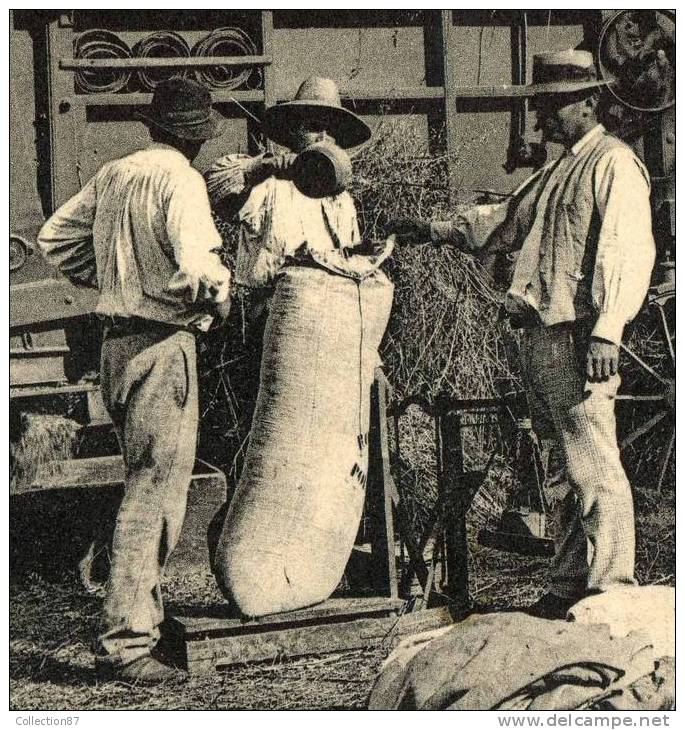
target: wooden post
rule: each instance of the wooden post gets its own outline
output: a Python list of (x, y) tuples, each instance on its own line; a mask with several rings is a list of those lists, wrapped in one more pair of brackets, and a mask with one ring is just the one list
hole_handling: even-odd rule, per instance
[(457, 144), (457, 116), (456, 103), (457, 99), (455, 91), (456, 87), (456, 81), (454, 71), (457, 62), (454, 44), (452, 39), (453, 19), (453, 10), (443, 9), (441, 13), (441, 25), (443, 69), (443, 81), (445, 97), (445, 111), (446, 145), (449, 173), (450, 199), (454, 202), (455, 189), (458, 184), (456, 166), (458, 149)]
[(53, 211), (79, 191), (85, 181), (79, 178), (79, 140), (85, 118), (85, 110), (73, 103), (74, 89), (74, 72), (59, 69), (59, 58), (73, 56), (73, 30), (65, 19), (50, 22), (46, 27), (46, 57), (48, 80), (47, 88), (50, 142), (51, 203)]
[(466, 530), (466, 513), (469, 503), (468, 486), (464, 479), (464, 462), (461, 438), (461, 415), (444, 404), (439, 408), (436, 418), (437, 442), (439, 458), (439, 491), (443, 499), (446, 564), (446, 593), (453, 599), (460, 610), (466, 610), (469, 604), (468, 581), (468, 546)]
[(381, 369), (377, 368), (372, 386), (369, 440), (369, 460), (367, 490), (367, 501), (371, 530), (372, 551), (371, 555), (373, 585), (378, 595), (397, 597), (398, 593), (395, 554), (395, 542), (392, 507), (393, 495), (395, 487), (390, 470), (389, 450), (387, 428), (387, 381)]
[[(261, 10), (261, 17), (262, 45), (262, 54), (273, 58), (273, 11), (269, 10)], [(276, 103), (276, 92), (274, 84), (274, 72), (273, 63), (262, 66), (264, 93), (264, 107), (268, 108)], [(273, 153), (273, 142), (265, 138), (269, 150)]]

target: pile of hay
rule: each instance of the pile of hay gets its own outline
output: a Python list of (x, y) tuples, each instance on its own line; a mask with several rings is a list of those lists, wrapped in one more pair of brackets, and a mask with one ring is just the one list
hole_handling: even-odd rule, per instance
[(72, 419), (59, 415), (36, 413), (22, 413), (20, 420), (19, 437), (17, 442), (10, 441), (10, 489), (13, 494), (30, 487), (40, 467), (45, 464), (71, 458), (75, 452), (81, 425)]

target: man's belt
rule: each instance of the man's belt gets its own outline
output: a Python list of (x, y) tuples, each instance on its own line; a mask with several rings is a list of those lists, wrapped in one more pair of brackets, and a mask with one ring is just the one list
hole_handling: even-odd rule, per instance
[(145, 333), (157, 333), (171, 335), (180, 331), (186, 331), (194, 334), (198, 331), (185, 325), (156, 321), (134, 316), (128, 317), (105, 315), (98, 315), (104, 326), (104, 337), (114, 337)]

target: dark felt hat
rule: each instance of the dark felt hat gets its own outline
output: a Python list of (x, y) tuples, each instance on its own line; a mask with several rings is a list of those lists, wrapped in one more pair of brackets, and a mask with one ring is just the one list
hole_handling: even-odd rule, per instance
[(206, 140), (221, 136), (224, 120), (223, 116), (211, 107), (211, 95), (208, 89), (200, 83), (191, 79), (181, 78), (174, 78), (160, 82), (155, 89), (150, 106), (136, 113), (136, 117), (147, 124), (156, 126), (182, 139), (195, 140)]
[(362, 119), (342, 106), (338, 88), (334, 80), (318, 77), (310, 77), (301, 84), (293, 100), (272, 106), (266, 110), (264, 118), (264, 129), (269, 138), (281, 145), (290, 146), (292, 125), (300, 120), (305, 121), (315, 119), (335, 138), (337, 144), (343, 148), (350, 148), (361, 144), (370, 138), (371, 130)]

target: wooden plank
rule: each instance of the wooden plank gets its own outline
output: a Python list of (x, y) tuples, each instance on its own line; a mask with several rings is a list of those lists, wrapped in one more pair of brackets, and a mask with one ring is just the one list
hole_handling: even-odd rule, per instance
[(176, 646), (180, 658), (185, 655), (186, 667), (192, 674), (223, 668), (236, 664), (257, 661), (274, 660), (280, 657), (293, 657), (378, 646), (392, 646), (403, 636), (449, 625), (455, 621), (448, 606), (421, 612), (381, 618), (369, 618), (343, 622), (228, 637), (223, 637), (198, 641), (188, 641), (182, 646)]
[[(273, 11), (269, 10), (261, 10), (261, 17), (262, 43), (262, 53), (266, 56), (272, 57), (273, 53)], [(268, 65), (263, 68), (264, 100), (265, 107), (271, 106), (276, 103), (274, 75), (273, 67)]]
[(43, 355), (39, 357), (11, 357), (10, 362), (9, 373), (11, 385), (20, 387), (33, 386), (47, 382), (66, 382), (65, 363), (65, 354)]
[(43, 279), (10, 286), (10, 328), (12, 333), (31, 327), (36, 327), (45, 323), (62, 322), (91, 313), (95, 310), (98, 294), (97, 290), (75, 286), (64, 279)]
[[(50, 176), (52, 209), (55, 210), (79, 190), (81, 186), (76, 161), (78, 159), (75, 145), (74, 124), (70, 111), (61, 104), (73, 91), (73, 75), (59, 68), (59, 58), (71, 53), (73, 33), (70, 27), (61, 27), (56, 19), (46, 26), (46, 56), (48, 83), (48, 105), (50, 137)], [(50, 307), (45, 307), (45, 311), (50, 311)]]
[[(270, 630), (276, 627), (307, 625), (317, 621), (324, 622), (334, 619), (338, 621), (377, 614), (397, 613), (403, 609), (405, 601), (378, 596), (376, 597), (332, 598), (318, 605), (298, 610), (269, 615), (250, 620), (226, 616), (204, 616), (200, 617), (182, 616), (171, 617), (168, 622), (173, 629), (179, 631), (187, 638), (219, 634), (226, 635), (238, 635), (253, 632)], [(219, 609), (228, 612), (228, 605)]]
[(267, 65), (272, 63), (271, 57), (262, 55), (247, 55), (243, 56), (210, 56), (163, 58), (146, 57), (137, 58), (60, 58), (59, 67), (64, 70), (89, 69), (134, 69), (157, 68), (200, 67), (229, 66), (246, 66)]
[[(84, 577), (105, 581), (110, 566), (106, 558), (109, 552), (117, 514), (124, 492), (124, 484), (107, 475), (105, 465), (114, 463), (104, 458), (97, 460), (101, 469), (92, 482), (56, 488), (25, 489), (16, 484), (10, 497), (10, 568), (13, 578), (20, 579), (32, 572), (52, 581), (78, 572)], [(202, 474), (193, 476), (189, 487), (186, 512), (178, 542), (166, 565), (166, 574), (204, 574), (209, 571), (208, 532), (214, 517), (226, 500), (226, 483), (223, 473), (216, 471), (212, 475)], [(89, 477), (83, 471), (78, 477), (85, 480)]]
[[(153, 95), (149, 93), (97, 93), (95, 94), (81, 94), (69, 96), (69, 102), (72, 106), (84, 108), (91, 106), (142, 106), (150, 104)], [(257, 90), (236, 90), (230, 92), (212, 89), (212, 103), (229, 103), (235, 101), (253, 103), (264, 101), (264, 92)]]
[[(107, 486), (123, 483), (125, 478), (125, 469), (122, 455), (107, 456), (47, 462), (40, 465), (32, 484), (38, 490), (68, 488), (86, 486), (90, 487)], [(195, 464), (194, 472), (192, 477), (194, 481), (205, 479), (225, 479), (223, 473), (205, 463), (198, 460)]]
[(70, 394), (76, 394), (87, 393), (95, 390), (99, 390), (99, 385), (92, 382), (85, 382), (73, 384), (39, 385), (31, 386), (14, 386), (11, 382), (10, 393), (10, 399), (29, 398), (35, 398), (51, 396), (60, 396)]
[(341, 98), (352, 100), (384, 100), (388, 99), (395, 100), (443, 100), (445, 91), (443, 86), (419, 86), (415, 87), (352, 89), (341, 89)]
[(469, 504), (468, 489), (462, 478), (464, 474), (464, 463), (461, 436), (461, 418), (458, 412), (448, 411), (441, 414), (437, 419), (438, 452), (440, 456), (438, 479), (440, 493), (444, 501), (444, 520), (447, 579), (446, 593), (454, 600), (460, 609), (466, 609), (469, 603), (468, 584), (468, 545), (466, 529), (466, 513)]
[(371, 527), (371, 569), (374, 588), (380, 595), (396, 597), (398, 592), (395, 556), (395, 542), (392, 507), (392, 495), (394, 484), (389, 465), (389, 452), (387, 432), (387, 382), (382, 370), (378, 367), (372, 386), (369, 449), (369, 462), (367, 494), (367, 503)]

